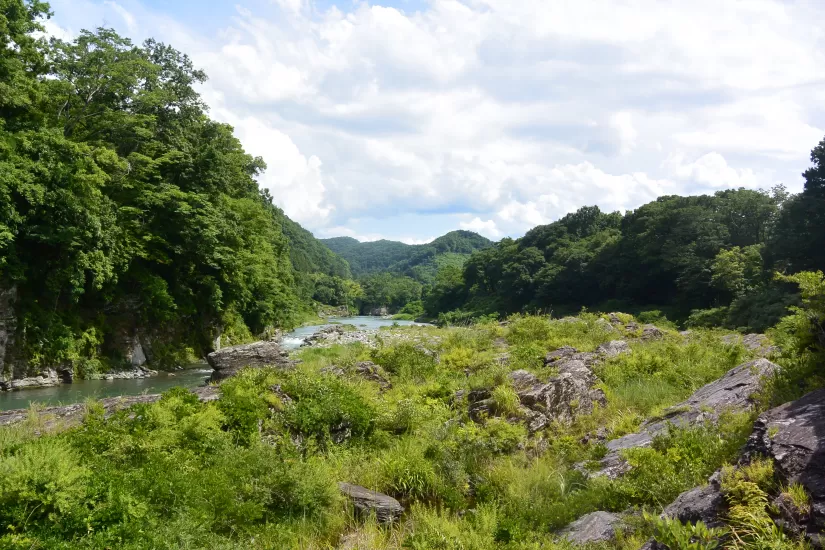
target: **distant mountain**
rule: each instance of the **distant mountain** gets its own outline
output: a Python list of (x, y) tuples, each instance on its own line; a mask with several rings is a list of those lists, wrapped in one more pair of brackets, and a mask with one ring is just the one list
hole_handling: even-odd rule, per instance
[(401, 242), (385, 240), (362, 243), (350, 237), (343, 237), (324, 239), (320, 241), (332, 251), (348, 262), (353, 276), (358, 277), (386, 271), (404, 274), (422, 282), (431, 282), (440, 266), (447, 264), (462, 264), (471, 253), (492, 246), (493, 242), (474, 232), (459, 230), (445, 234), (430, 243), (419, 245), (409, 245)]

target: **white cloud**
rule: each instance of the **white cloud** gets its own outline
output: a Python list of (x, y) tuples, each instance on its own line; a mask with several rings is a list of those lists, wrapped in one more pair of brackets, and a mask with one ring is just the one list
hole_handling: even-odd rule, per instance
[(467, 222), (460, 222), (459, 226), (462, 229), (476, 232), (491, 239), (500, 239), (501, 233), (497, 226), (496, 222), (492, 220), (483, 221), (477, 216)]
[(692, 180), (698, 183), (717, 188), (733, 188), (744, 187), (755, 188), (759, 187), (759, 180), (752, 169), (736, 169), (730, 166), (722, 155), (716, 152), (712, 152), (704, 155), (692, 162), (686, 163), (683, 155), (672, 155), (665, 160), (664, 165), (672, 176), (682, 180)]
[(90, 28), (108, 15), (136, 39), (152, 34), (185, 50), (212, 78), (203, 90), (213, 116), (233, 125), (248, 151), (264, 157), (270, 167), (262, 180), (288, 214), (322, 236), (351, 235), (362, 240), (382, 238), (389, 221), (405, 214), (406, 223), (391, 236), (416, 242), (431, 236), (427, 221), (432, 215), (454, 214), (457, 225), (495, 238), (517, 234), (588, 204), (607, 210), (634, 208), (664, 193), (694, 193), (731, 187), (769, 186), (779, 180), (798, 190), (810, 149), (825, 135), (825, 112), (817, 79), (825, 58), (822, 32), (825, 5), (780, 0), (671, 2), (596, 0), (428, 0), (420, 11), (381, 6), (382, 0), (353, 2), (326, 9), (314, 0), (272, 0), (268, 8), (239, 7), (234, 18), (220, 21), (217, 32), (202, 35), (186, 21), (142, 7), (138, 1), (82, 0), (83, 9), (73, 10), (56, 0), (58, 24), (66, 11), (74, 23), (63, 27), (77, 33), (78, 14), (88, 14)]

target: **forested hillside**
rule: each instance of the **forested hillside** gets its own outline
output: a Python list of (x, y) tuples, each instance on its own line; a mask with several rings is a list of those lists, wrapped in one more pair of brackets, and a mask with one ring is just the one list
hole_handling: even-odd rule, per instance
[(391, 272), (405, 275), (424, 283), (432, 283), (439, 267), (446, 265), (460, 265), (471, 253), (491, 246), (492, 242), (478, 234), (468, 231), (459, 230), (450, 232), (429, 243), (420, 245), (408, 245), (400, 242), (384, 240), (363, 243), (349, 237), (343, 237), (320, 240), (336, 254), (347, 260), (354, 276), (358, 277), (383, 272)]
[(262, 160), (246, 154), (229, 126), (211, 120), (194, 86), (207, 78), (184, 54), (151, 39), (139, 47), (108, 29), (81, 33), (75, 41), (36, 39), (37, 19), (47, 13), (45, 3), (4, 0), (0, 4), (0, 324), (0, 370), (7, 376), (20, 376), (49, 367), (82, 375), (125, 362), (138, 343), (156, 364), (174, 364), (210, 350), (221, 333), (234, 342), (273, 327), (293, 326), (312, 292), (296, 284), (294, 274), (314, 272), (349, 277), (347, 265), (271, 204), (273, 198), (259, 187), (255, 178), (266, 168)]
[(690, 326), (725, 326), (732, 329), (763, 330), (777, 322), (799, 298), (794, 288), (775, 278), (775, 273), (825, 269), (825, 140), (811, 152), (812, 167), (805, 172), (805, 189), (800, 195), (789, 195), (781, 185), (768, 192), (743, 189), (722, 191), (710, 196), (665, 196), (625, 214), (603, 212), (597, 207), (584, 207), (552, 224), (536, 227), (519, 239), (505, 239), (491, 248), (473, 254), (462, 270), (451, 268), (440, 271), (426, 304), (429, 315), (446, 314), (445, 321), (455, 321), (492, 313), (499, 315), (522, 311), (544, 311), (562, 315), (585, 307), (605, 311), (619, 310), (643, 313), (651, 319), (665, 315)]

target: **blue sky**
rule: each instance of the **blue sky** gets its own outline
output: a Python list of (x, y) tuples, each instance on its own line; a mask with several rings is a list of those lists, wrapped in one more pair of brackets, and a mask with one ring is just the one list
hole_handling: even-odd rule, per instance
[(215, 118), (233, 125), (247, 150), (266, 159), (269, 168), (261, 180), (288, 214), (321, 237), (348, 235), (361, 239), (389, 238), (421, 243), (455, 228), (473, 229), (489, 237), (518, 236), (537, 224), (548, 223), (581, 206), (596, 204), (606, 210), (629, 210), (664, 194), (700, 194), (733, 187), (766, 188), (781, 182), (793, 191), (800, 190), (810, 151), (825, 135), (825, 87), (820, 76), (825, 60), (825, 4), (779, 0), (664, 2), (656, 0), (391, 0), (371, 2), (328, 0), (240, 0), (236, 2), (183, 0), (52, 0), (55, 15), (47, 30), (70, 40), (80, 29), (107, 25), (138, 42), (150, 35), (188, 53), (211, 77), (201, 90)]

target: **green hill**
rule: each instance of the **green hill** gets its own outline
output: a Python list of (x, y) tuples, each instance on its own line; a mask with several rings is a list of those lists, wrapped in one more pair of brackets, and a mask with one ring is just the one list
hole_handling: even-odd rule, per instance
[(358, 277), (386, 271), (404, 274), (422, 282), (431, 283), (439, 267), (446, 265), (461, 265), (468, 256), (476, 251), (488, 248), (494, 243), (484, 237), (473, 232), (458, 230), (446, 234), (429, 243), (420, 245), (410, 245), (396, 241), (382, 240), (371, 242), (360, 242), (350, 237), (341, 237), (321, 240), (329, 249), (343, 258), (349, 263), (353, 276)]
[(290, 259), (296, 271), (303, 273), (317, 273), (344, 278), (351, 278), (350, 268), (347, 261), (327, 247), (310, 232), (281, 212), (281, 222), (282, 230), (290, 245)]

